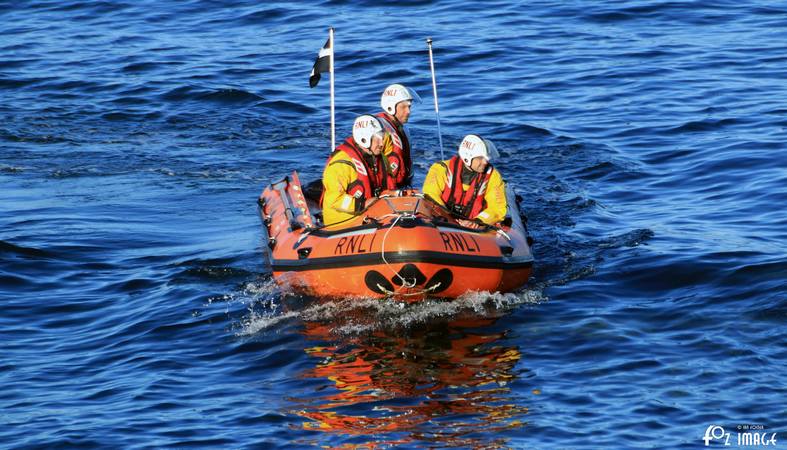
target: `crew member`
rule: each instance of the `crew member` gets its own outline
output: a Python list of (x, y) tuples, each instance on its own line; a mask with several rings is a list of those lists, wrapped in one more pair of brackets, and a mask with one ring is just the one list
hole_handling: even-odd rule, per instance
[(386, 188), (388, 176), (384, 164), (382, 153), (386, 133), (381, 123), (375, 116), (363, 115), (355, 119), (352, 135), (334, 150), (327, 163), (322, 176), (323, 192), (321, 204), (323, 211), (323, 223), (328, 225), (348, 220), (363, 211), (368, 204)]
[(504, 182), (500, 174), (489, 161), (498, 155), (495, 146), (487, 139), (472, 134), (466, 136), (460, 144), (457, 155), (448, 160), (435, 163), (431, 166), (425, 179), (422, 191), (427, 196), (450, 211), (461, 225), (472, 228), (478, 228), (482, 225), (494, 225), (504, 219), (507, 208)]
[(392, 84), (385, 88), (381, 97), (382, 112), (376, 115), (381, 121), (387, 132), (384, 151), (386, 165), (389, 176), (387, 189), (399, 189), (410, 186), (412, 182), (412, 165), (410, 139), (404, 124), (408, 122), (413, 101), (420, 102), (420, 98), (416, 92), (400, 84)]

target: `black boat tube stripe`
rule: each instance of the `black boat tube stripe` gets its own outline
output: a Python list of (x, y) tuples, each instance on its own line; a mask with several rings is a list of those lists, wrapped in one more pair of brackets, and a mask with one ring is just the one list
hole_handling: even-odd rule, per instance
[[(518, 257), (508, 258), (479, 256), (455, 254), (447, 254), (443, 252), (425, 251), (386, 253), (386, 260), (390, 263), (425, 263), (459, 267), (473, 267), (481, 269), (519, 269), (533, 267), (533, 257)], [(352, 255), (332, 257), (310, 258), (301, 260), (283, 259), (274, 259), (271, 264), (273, 271), (277, 272), (288, 271), (303, 271), (377, 265), (385, 264), (381, 257), (380, 253), (369, 253), (371, 254)]]

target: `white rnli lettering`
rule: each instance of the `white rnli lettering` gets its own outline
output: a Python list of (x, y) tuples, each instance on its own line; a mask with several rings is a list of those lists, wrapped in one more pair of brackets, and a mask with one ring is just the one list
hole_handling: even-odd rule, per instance
[(476, 144), (473, 142), (467, 139), (465, 139), (462, 143), (462, 145), (463, 147), (471, 150), (475, 148)]

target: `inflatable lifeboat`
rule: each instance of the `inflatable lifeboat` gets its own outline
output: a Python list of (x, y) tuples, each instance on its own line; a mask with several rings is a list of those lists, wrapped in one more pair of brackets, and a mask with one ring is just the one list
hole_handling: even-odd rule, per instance
[(274, 278), (281, 287), (299, 294), (321, 297), (392, 297), (400, 300), (417, 301), (428, 297), (455, 298), (469, 291), (509, 292), (523, 286), (530, 276), (533, 262), (529, 238), (511, 190), (507, 189), (509, 213), (500, 226), (473, 229), (460, 226), (447, 210), (415, 190), (387, 191), (357, 216), (342, 223), (325, 226), (320, 225), (318, 206), (305, 197), (297, 173), (293, 172), (290, 176), (267, 187), (257, 201), (267, 237), (267, 251)]

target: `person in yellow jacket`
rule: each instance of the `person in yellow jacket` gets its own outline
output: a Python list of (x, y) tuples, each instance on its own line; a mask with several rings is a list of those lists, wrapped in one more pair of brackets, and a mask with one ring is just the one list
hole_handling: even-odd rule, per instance
[(350, 219), (358, 214), (386, 188), (388, 176), (382, 154), (385, 131), (378, 118), (370, 115), (362, 115), (355, 119), (352, 135), (334, 150), (327, 163), (322, 176), (323, 192), (321, 203), (323, 211), (323, 221), (326, 226)]
[(492, 158), (499, 156), (493, 142), (472, 134), (466, 136), (460, 144), (457, 155), (448, 160), (435, 163), (430, 168), (423, 185), (422, 192), (436, 203), (445, 207), (454, 214), (461, 225), (472, 228), (479, 228), (482, 224), (493, 225), (505, 219), (507, 204), (504, 182), (499, 172), (490, 163)]

